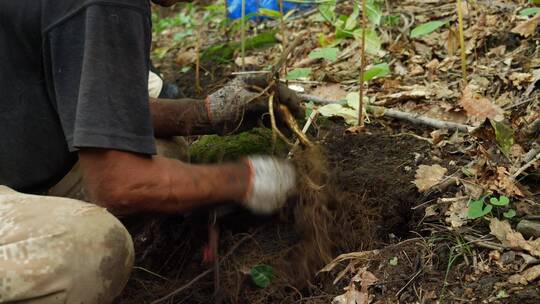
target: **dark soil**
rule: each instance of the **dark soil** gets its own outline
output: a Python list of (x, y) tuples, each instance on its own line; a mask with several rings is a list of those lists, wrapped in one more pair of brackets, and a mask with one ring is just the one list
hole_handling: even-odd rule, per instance
[[(319, 128), (320, 142), (326, 151), (330, 167), (330, 185), (333, 190), (334, 201), (330, 207), (335, 221), (330, 233), (333, 242), (334, 255), (348, 252), (381, 248), (412, 236), (419, 218), (410, 209), (423, 201), (412, 184), (417, 164), (431, 162), (429, 143), (410, 136), (388, 134), (382, 127), (370, 127), (366, 133), (352, 136), (346, 135), (343, 127), (333, 124)], [(301, 236), (295, 231), (294, 216), (288, 212), (278, 217), (258, 218), (242, 212), (235, 212), (219, 219), (220, 232), (220, 252), (222, 256), (233, 247), (237, 246), (234, 252), (222, 260), (217, 281), (211, 273), (165, 303), (214, 303), (216, 298), (224, 299), (224, 303), (293, 303), (304, 298), (307, 303), (329, 303), (335, 295), (342, 293), (341, 285), (332, 286), (333, 275), (323, 274), (312, 278), (311, 283), (295, 279), (291, 272), (307, 253), (300, 251)], [(136, 267), (124, 294), (118, 303), (147, 303), (166, 295), (185, 284), (210, 267), (202, 262), (202, 248), (207, 238), (208, 211), (201, 211), (185, 217), (175, 217), (144, 219), (131, 219), (129, 227), (134, 236), (137, 252)], [(379, 287), (381, 295), (400, 287), (416, 272), (418, 251), (412, 242), (405, 249), (399, 248), (399, 256), (409, 248), (410, 262), (390, 269), (400, 274)], [(277, 279), (266, 289), (255, 287), (248, 274), (251, 268), (259, 264), (271, 265), (277, 271)], [(214, 296), (216, 281), (220, 284), (219, 292)], [(382, 261), (391, 258), (381, 254)], [(320, 260), (319, 267), (325, 266)]]

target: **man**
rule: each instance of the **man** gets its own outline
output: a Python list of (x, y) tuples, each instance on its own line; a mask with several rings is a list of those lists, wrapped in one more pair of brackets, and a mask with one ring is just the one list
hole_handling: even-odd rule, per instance
[[(288, 162), (268, 157), (254, 156), (235, 163), (216, 165), (191, 165), (156, 155), (154, 138), (211, 133), (227, 133), (247, 128), (267, 110), (265, 101), (248, 89), (254, 85), (265, 86), (264, 80), (236, 79), (204, 100), (148, 100), (149, 53), (151, 34), (150, 7), (148, 0), (2, 0), (0, 4), (0, 135), (0, 204), (0, 303), (109, 303), (120, 293), (128, 278), (133, 261), (133, 244), (124, 227), (109, 213), (126, 214), (139, 212), (180, 213), (199, 207), (232, 201), (257, 213), (271, 213), (282, 206), (295, 185), (295, 170)], [(72, 199), (38, 195), (48, 192), (77, 163), (84, 181), (86, 194), (95, 205)], [(301, 112), (294, 94), (281, 87), (279, 93), (280, 101), (297, 113)], [(177, 1), (155, 1), (169, 6)]]

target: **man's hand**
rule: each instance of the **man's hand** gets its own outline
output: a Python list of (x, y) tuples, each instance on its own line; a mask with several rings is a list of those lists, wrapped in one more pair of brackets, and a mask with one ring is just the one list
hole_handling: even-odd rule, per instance
[(271, 157), (253, 156), (246, 159), (250, 168), (251, 177), (251, 181), (245, 198), (243, 204), (254, 213), (259, 214), (267, 214), (272, 213), (282, 208), (289, 196), (294, 193), (296, 182), (296, 175), (295, 168), (287, 161)]
[[(268, 86), (268, 81), (266, 76), (258, 77), (237, 77), (222, 88), (207, 97), (206, 102), (206, 109), (210, 120), (216, 132), (223, 134), (246, 129), (253, 127), (258, 119), (268, 112), (268, 96), (259, 92)], [(278, 102), (287, 106), (293, 115), (298, 118), (303, 118), (305, 114), (303, 107), (301, 105), (301, 100), (294, 91), (290, 90), (286, 85), (279, 83), (277, 89), (274, 103), (277, 107)]]

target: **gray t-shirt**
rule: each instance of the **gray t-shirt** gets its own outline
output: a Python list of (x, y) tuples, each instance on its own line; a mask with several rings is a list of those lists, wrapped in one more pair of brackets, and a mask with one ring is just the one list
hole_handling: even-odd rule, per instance
[(76, 150), (89, 147), (121, 150), (144, 154), (155, 154), (153, 131), (149, 108), (147, 87), (151, 36), (150, 6), (148, 0), (85, 1), (69, 0), (1, 0), (0, 8), (0, 183), (20, 191), (39, 192), (54, 184), (67, 172), (77, 159)]

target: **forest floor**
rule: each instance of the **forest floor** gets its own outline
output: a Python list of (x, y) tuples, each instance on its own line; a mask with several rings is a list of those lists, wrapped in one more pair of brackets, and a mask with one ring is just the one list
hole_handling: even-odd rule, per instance
[[(308, 110), (320, 112), (307, 134), (323, 150), (325, 185), (304, 194), (317, 200), (324, 198), (323, 213), (329, 217), (320, 227), (307, 227), (318, 223), (302, 222), (297, 200), (310, 203), (298, 196), (282, 214), (272, 217), (255, 217), (241, 210), (215, 218), (212, 210), (201, 210), (189, 215), (130, 219), (128, 226), (135, 238), (137, 255), (132, 277), (118, 303), (330, 303), (341, 304), (388, 303), (540, 303), (540, 143), (536, 143), (540, 130), (540, 14), (525, 16), (520, 12), (531, 5), (522, 1), (462, 1), (467, 79), (462, 76), (455, 1), (383, 1), (370, 36), (367, 68), (387, 63), (390, 71), (368, 81), (366, 98), (371, 106), (384, 107), (367, 112), (366, 126), (361, 131), (349, 128), (356, 123), (361, 55), (353, 1), (337, 2), (334, 21), (323, 18), (317, 7), (285, 15), (285, 36), (288, 44), (300, 37), (303, 41), (288, 55), (286, 83), (304, 96)], [(184, 96), (202, 98), (241, 72), (239, 21), (226, 23), (222, 5), (208, 3), (178, 5), (171, 9), (155, 9), (153, 61), (167, 81), (178, 84)], [(247, 51), (244, 59), (246, 71), (268, 71), (281, 58), (283, 36), (279, 21), (268, 19), (247, 24)], [(209, 222), (213, 222), (214, 235), (218, 235), (219, 253), (215, 263), (204, 262), (203, 249), (209, 237)], [(422, 24), (440, 19), (446, 24), (431, 32), (411, 39), (411, 30)], [(324, 244), (310, 247), (305, 241), (319, 228), (325, 232)], [(459, 129), (424, 124), (418, 117), (461, 124)], [(412, 121), (391, 117), (395, 112), (412, 114)], [(312, 55), (317, 48), (326, 50), (322, 59)], [(324, 245), (330, 257), (315, 253)], [(194, 136), (188, 140), (195, 145), (203, 140)], [(262, 288), (258, 275), (268, 279)]]

